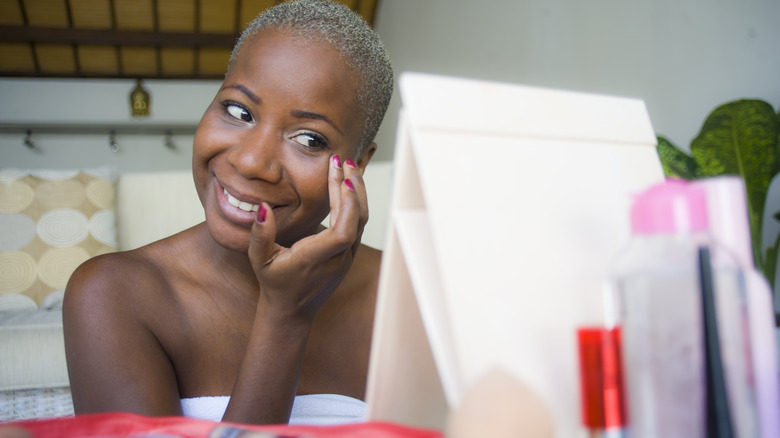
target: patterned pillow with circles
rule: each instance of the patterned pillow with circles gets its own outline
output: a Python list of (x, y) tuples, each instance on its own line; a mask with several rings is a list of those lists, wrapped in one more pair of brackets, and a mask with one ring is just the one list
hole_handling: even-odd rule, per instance
[(115, 214), (115, 198), (116, 178), (112, 168), (97, 168), (81, 170), (36, 170), (0, 169), (0, 295), (19, 294), (30, 296), (39, 306), (49, 294), (61, 294), (71, 274), (81, 263), (94, 256), (117, 250), (117, 238)]

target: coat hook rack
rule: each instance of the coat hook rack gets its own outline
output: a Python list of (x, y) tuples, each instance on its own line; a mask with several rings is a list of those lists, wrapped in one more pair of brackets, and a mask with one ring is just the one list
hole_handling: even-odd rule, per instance
[(140, 122), (125, 122), (109, 123), (105, 122), (87, 123), (34, 123), (12, 122), (0, 122), (0, 134), (24, 134), (28, 131), (32, 131), (38, 134), (92, 135), (105, 135), (113, 131), (117, 135), (164, 135), (169, 132), (173, 135), (194, 135), (198, 123), (156, 122), (138, 121)]
[(174, 135), (194, 136), (197, 127), (197, 123), (186, 124), (182, 123), (146, 122), (128, 122), (110, 123), (100, 122), (87, 124), (81, 123), (40, 123), (0, 122), (0, 134), (24, 134), (23, 143), (28, 149), (38, 152), (42, 151), (32, 137), (32, 132), (44, 135), (58, 134), (63, 135), (109, 135), (109, 146), (112, 152), (119, 153), (120, 147), (116, 135), (138, 135), (153, 136), (164, 135), (163, 145), (172, 151), (178, 151), (173, 138)]

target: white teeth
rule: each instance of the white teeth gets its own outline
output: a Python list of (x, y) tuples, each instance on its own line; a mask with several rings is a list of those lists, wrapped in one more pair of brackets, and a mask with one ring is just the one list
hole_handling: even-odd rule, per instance
[(258, 204), (252, 204), (245, 202), (239, 200), (228, 193), (226, 189), (223, 188), (223, 192), (226, 196), (228, 201), (231, 205), (240, 209), (247, 212), (251, 211), (256, 212), (260, 209)]

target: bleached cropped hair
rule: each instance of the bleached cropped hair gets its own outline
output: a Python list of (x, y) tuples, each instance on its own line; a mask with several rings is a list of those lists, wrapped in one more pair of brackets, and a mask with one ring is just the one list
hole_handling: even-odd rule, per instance
[(326, 42), (342, 55), (347, 64), (358, 75), (358, 104), (364, 113), (365, 122), (357, 155), (374, 139), (388, 107), (393, 89), (393, 71), (389, 57), (377, 33), (358, 14), (341, 4), (325, 0), (295, 0), (282, 3), (265, 11), (249, 24), (238, 40), (232, 52), (228, 66), (228, 71), (236, 58), (244, 42), (261, 31), (267, 29), (275, 29), (288, 32), (297, 37)]

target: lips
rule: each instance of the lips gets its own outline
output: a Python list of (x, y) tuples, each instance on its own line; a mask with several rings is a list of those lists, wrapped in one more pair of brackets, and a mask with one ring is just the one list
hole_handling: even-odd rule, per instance
[[(256, 197), (249, 198), (234, 190), (232, 192), (227, 188), (223, 186), (219, 180), (214, 179), (214, 186), (217, 197), (217, 203), (221, 216), (229, 221), (244, 227), (250, 227), (255, 220), (260, 203), (260, 199)], [(271, 204), (270, 207), (275, 211), (283, 206)]]
[(253, 204), (246, 202), (242, 201), (231, 195), (223, 186), (223, 192), (226, 196), (229, 204), (242, 210), (248, 212), (257, 212), (259, 209), (259, 204)]

